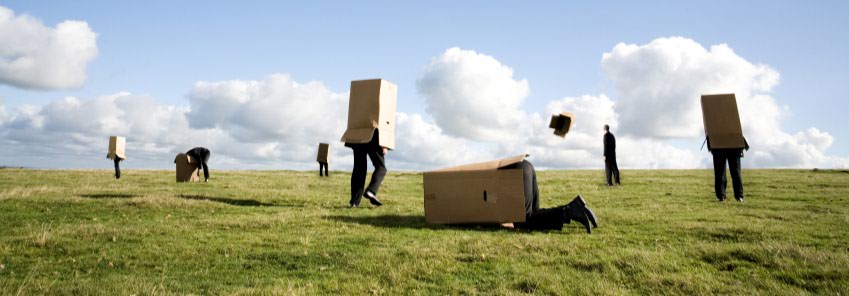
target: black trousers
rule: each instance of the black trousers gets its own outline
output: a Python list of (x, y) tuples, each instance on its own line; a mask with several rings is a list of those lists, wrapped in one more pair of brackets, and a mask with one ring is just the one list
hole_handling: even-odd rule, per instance
[(521, 228), (536, 230), (561, 230), (565, 220), (564, 213), (561, 208), (554, 208), (540, 209), (539, 204), (540, 197), (538, 185), (534, 167), (529, 161), (525, 160), (521, 162), (501, 168), (502, 169), (519, 169), (523, 170), (523, 180), (525, 200), (526, 222), (522, 223), (515, 223), (514, 225)]
[(739, 149), (713, 149), (712, 151), (714, 168), (715, 182), (715, 189), (716, 197), (720, 200), (724, 200), (726, 197), (727, 178), (725, 173), (727, 162), (733, 185), (734, 195), (736, 199), (743, 199), (743, 185), (741, 175), (741, 153)]
[[(320, 176), (328, 176), (329, 178), (329, 172), (328, 163), (326, 162), (319, 162), (320, 166), (319, 170)], [(323, 169), (324, 171), (321, 170)]]
[(605, 157), (605, 166), (606, 180), (608, 185), (613, 185), (614, 179), (616, 184), (620, 184), (620, 175), (617, 163), (615, 156), (611, 157)]
[(115, 173), (116, 178), (120, 178), (121, 175), (119, 163), (122, 160), (116, 156), (113, 160), (114, 161)]
[[(365, 144), (348, 144), (353, 149), (354, 159), (354, 165), (351, 180), (351, 197), (350, 204), (358, 206), (366, 190), (377, 196), (381, 184), (387, 172), (384, 156), (382, 153), (382, 148), (378, 145), (374, 143), (369, 143)], [(374, 167), (374, 171), (372, 175), (371, 180), (367, 188), (363, 188), (367, 174), (367, 170), (366, 155), (370, 159)]]

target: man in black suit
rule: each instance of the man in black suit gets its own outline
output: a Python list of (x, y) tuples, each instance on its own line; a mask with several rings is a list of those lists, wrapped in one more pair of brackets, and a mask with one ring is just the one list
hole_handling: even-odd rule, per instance
[(715, 190), (716, 196), (720, 202), (724, 201), (726, 197), (727, 179), (725, 172), (727, 162), (732, 181), (734, 196), (737, 201), (744, 202), (743, 185), (741, 175), (741, 159), (743, 156), (743, 150), (749, 150), (748, 144), (743, 138), (744, 148), (721, 148), (712, 149), (709, 137), (707, 143), (708, 149), (711, 153), (713, 157), (715, 180)]
[[(387, 152), (387, 148), (379, 146), (379, 130), (375, 128), (372, 138), (369, 143), (346, 143), (345, 146), (353, 149), (354, 159), (354, 165), (351, 180), (351, 192), (352, 196), (349, 203), (351, 207), (358, 207), (363, 196), (366, 197), (372, 205), (381, 206), (382, 204), (377, 197), (378, 191), (387, 171), (384, 157)], [(367, 188), (364, 188), (365, 179), (367, 174), (367, 167), (366, 156), (371, 159), (374, 169), (371, 180)]]
[(621, 185), (620, 180), (620, 175), (616, 159), (616, 144), (614, 135), (609, 131), (609, 125), (604, 125), (605, 134), (603, 139), (604, 149), (603, 155), (604, 155), (606, 178), (608, 186), (612, 186), (615, 178), (616, 185)]
[(185, 153), (189, 156), (195, 161), (198, 168), (203, 170), (205, 179), (205, 183), (209, 181), (209, 172), (208, 168), (207, 163), (210, 157), (211, 153), (207, 148), (201, 147), (195, 147)]

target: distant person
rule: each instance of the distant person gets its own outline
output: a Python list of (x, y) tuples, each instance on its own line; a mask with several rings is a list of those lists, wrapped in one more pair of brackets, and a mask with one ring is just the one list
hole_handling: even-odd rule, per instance
[(327, 162), (323, 162), (319, 161), (320, 168), (319, 169), (320, 176), (325, 176), (329, 177), (329, 167)]
[[(387, 172), (384, 155), (387, 153), (387, 148), (379, 145), (379, 129), (374, 129), (373, 135), (369, 143), (345, 143), (345, 146), (353, 149), (354, 159), (354, 165), (351, 180), (351, 199), (349, 203), (351, 207), (358, 207), (363, 197), (367, 198), (372, 205), (381, 206), (382, 204), (377, 197), (380, 186)], [(366, 155), (370, 159), (374, 167), (374, 171), (370, 182), (367, 188), (364, 187), (367, 171)]]
[(210, 157), (211, 153), (207, 148), (201, 147), (195, 147), (188, 151), (186, 155), (190, 156), (196, 163), (198, 170), (202, 169), (205, 177), (205, 182), (209, 182), (209, 172), (207, 163)]
[(745, 148), (721, 148), (712, 149), (709, 138), (706, 139), (708, 150), (712, 153), (713, 159), (715, 182), (715, 192), (719, 202), (723, 202), (726, 198), (727, 178), (725, 172), (727, 162), (733, 185), (734, 196), (737, 201), (744, 202), (743, 185), (741, 174), (741, 159), (743, 156), (743, 149), (748, 150), (750, 145), (743, 139)]
[(535, 170), (532, 164), (526, 160), (513, 164), (499, 169), (519, 169), (523, 170), (524, 191), (525, 200), (526, 222), (522, 223), (514, 223), (515, 227), (533, 230), (561, 230), (564, 224), (569, 224), (573, 220), (583, 225), (588, 233), (591, 233), (590, 223), (593, 227), (597, 227), (597, 222), (594, 213), (587, 207), (585, 202), (580, 195), (576, 197), (569, 203), (565, 205), (553, 208), (539, 209), (539, 202), (540, 197)]
[(614, 185), (613, 181), (615, 180), (616, 185), (621, 185), (620, 180), (620, 175), (616, 159), (616, 141), (614, 136), (609, 130), (609, 125), (605, 124), (604, 127), (605, 134), (603, 139), (604, 149), (603, 153), (605, 164), (606, 181), (608, 186), (612, 186)]

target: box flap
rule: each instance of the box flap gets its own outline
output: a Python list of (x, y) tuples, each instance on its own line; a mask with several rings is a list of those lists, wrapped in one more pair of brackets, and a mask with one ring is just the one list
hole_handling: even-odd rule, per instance
[(701, 100), (705, 133), (709, 140), (711, 148), (745, 148), (745, 141), (743, 136), (742, 127), (736, 102), (736, 98), (734, 94), (720, 94), (716, 95), (702, 95)]
[(530, 155), (528, 154), (523, 154), (517, 156), (496, 160), (478, 163), (469, 164), (446, 168), (440, 169), (431, 172), (444, 172), (467, 171), (496, 170), (503, 167), (520, 162)]

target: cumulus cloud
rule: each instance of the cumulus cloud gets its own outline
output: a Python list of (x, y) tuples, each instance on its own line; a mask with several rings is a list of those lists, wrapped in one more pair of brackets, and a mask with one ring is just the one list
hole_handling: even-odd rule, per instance
[(530, 92), (527, 80), (516, 80), (513, 76), (513, 70), (492, 57), (469, 50), (463, 50), (455, 47), (432, 59), (425, 67), (416, 84), (418, 92), (424, 97), (427, 113), (434, 118), (436, 124), (447, 134), (482, 141), (509, 141), (519, 132), (524, 116), (520, 105)]
[(490, 152), (478, 147), (474, 147), (472, 142), (465, 139), (444, 134), (440, 127), (430, 122), (425, 121), (420, 114), (407, 114), (400, 111), (397, 115), (396, 137), (398, 144), (388, 157), (393, 161), (397, 161), (400, 169), (416, 169), (445, 167), (460, 164), (490, 160), (493, 156)]
[(97, 34), (92, 31), (86, 22), (80, 21), (64, 21), (51, 28), (46, 26), (36, 19), (27, 15), (17, 15), (10, 9), (0, 6), (0, 66), (0, 83), (28, 89), (61, 89), (81, 86), (86, 81), (86, 67), (98, 54), (96, 42)]
[(618, 44), (609, 52), (603, 54), (601, 64), (603, 72), (614, 84), (619, 95), (616, 104), (616, 111), (619, 115), (621, 133), (644, 139), (660, 140), (669, 138), (700, 139), (704, 137), (699, 99), (702, 94), (736, 93), (744, 133), (752, 148), (744, 162), (759, 167), (800, 167), (829, 166), (845, 162), (845, 159), (830, 157), (824, 153), (834, 140), (829, 134), (812, 128), (805, 132), (794, 134), (784, 131), (781, 125), (788, 107), (779, 105), (769, 93), (779, 82), (779, 72), (766, 65), (752, 63), (739, 56), (726, 44), (715, 45), (707, 49), (692, 39), (680, 37), (656, 39), (644, 45)]

